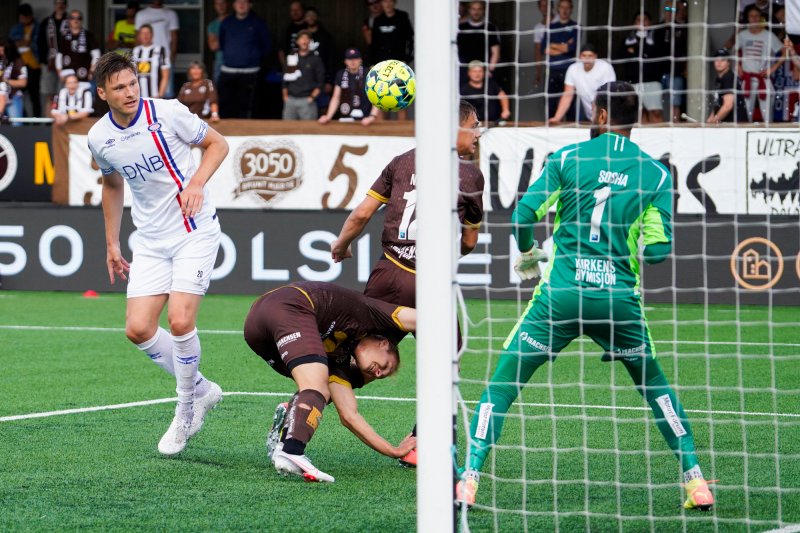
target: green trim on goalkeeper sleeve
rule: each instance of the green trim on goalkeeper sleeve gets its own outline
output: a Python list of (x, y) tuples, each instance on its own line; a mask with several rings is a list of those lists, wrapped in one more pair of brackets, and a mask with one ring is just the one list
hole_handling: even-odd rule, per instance
[(683, 473), (699, 464), (696, 453), (692, 429), (683, 407), (667, 380), (657, 360), (649, 356), (622, 360), (624, 366), (633, 380), (638, 392), (645, 397), (653, 412), (657, 426), (669, 446), (680, 462)]

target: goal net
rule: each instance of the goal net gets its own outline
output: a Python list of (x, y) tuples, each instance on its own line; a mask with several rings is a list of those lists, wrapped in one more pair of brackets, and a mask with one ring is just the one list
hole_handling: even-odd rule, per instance
[[(800, 61), (793, 65), (792, 22), (797, 1), (770, 8), (758, 31), (738, 2), (576, 1), (570, 2), (490, 2), (484, 5), (487, 24), (472, 18), (476, 3), (452, 3), (453, 14), (460, 6), (458, 86), (480, 110), (483, 130), (478, 160), (486, 180), (485, 213), (477, 248), (459, 261), (457, 280), (463, 297), (459, 315), (464, 341), (453, 386), (457, 400), (455, 467), (469, 470), (476, 434), (491, 435), (491, 416), (503, 416), (504, 426), (481, 466), (475, 503), (470, 510), (460, 505), (455, 524), (460, 531), (686, 531), (800, 531), (800, 339), (797, 302), (800, 296), (800, 141), (796, 112)], [(514, 399), (507, 413), (493, 412), (494, 398), (477, 405), (503, 358), (512, 355), (502, 347), (508, 338), (514, 347), (531, 340), (517, 321), (526, 314), (537, 280), (521, 282), (513, 267), (519, 253), (510, 216), (527, 188), (538, 179), (548, 157), (566, 146), (591, 139), (589, 123), (581, 117), (584, 85), (594, 79), (578, 58), (583, 50), (608, 63), (617, 79), (636, 83), (642, 107), (629, 140), (648, 155), (668, 169), (672, 187), (672, 253), (660, 264), (645, 264), (637, 242), (642, 307), (655, 357), (681, 406), (645, 400), (621, 361), (604, 357), (604, 348), (582, 334), (527, 379), (521, 380), (527, 351), (519, 350)], [(663, 429), (679, 442), (691, 432), (701, 475), (709, 482), (716, 503), (710, 513), (684, 509), (687, 447), (669, 445)], [(534, 228), (536, 239), (553, 258), (553, 234), (559, 226), (556, 203)], [(745, 72), (757, 41), (764, 43), (768, 76)], [(469, 58), (460, 46), (476, 35), (483, 39), (483, 57)], [(561, 49), (585, 74), (566, 73), (554, 58)], [(436, 127), (417, 109), (417, 130)], [(438, 223), (420, 212), (419, 228)], [(430, 88), (418, 67), (420, 95)], [(422, 358), (438, 353), (419, 341)], [(587, 272), (608, 283), (612, 272)], [(426, 291), (420, 287), (418, 308), (426, 308)], [(598, 223), (613, 225), (608, 213), (600, 212)], [(560, 96), (574, 92), (572, 103), (565, 106)], [(717, 114), (732, 101), (731, 117)], [(580, 321), (580, 332), (590, 329), (591, 320)], [(610, 340), (620, 351), (634, 347)], [(727, 62), (731, 76), (716, 65)], [(425, 72), (421, 52), (416, 63)], [(549, 16), (550, 25), (536, 26)]]

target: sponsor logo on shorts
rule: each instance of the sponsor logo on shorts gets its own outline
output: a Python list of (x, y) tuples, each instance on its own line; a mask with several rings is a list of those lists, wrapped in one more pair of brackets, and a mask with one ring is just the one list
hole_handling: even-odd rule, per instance
[(656, 398), (656, 401), (663, 413), (664, 417), (670, 426), (674, 434), (678, 437), (686, 435), (687, 431), (683, 426), (671, 402), (670, 396), (666, 394)]
[(293, 342), (301, 338), (301, 332), (293, 332), (279, 339), (276, 344), (279, 349), (285, 345), (289, 343)]
[(550, 352), (550, 346), (542, 343), (531, 337), (528, 333), (523, 331), (519, 336), (520, 343), (524, 342), (534, 349), (539, 351), (546, 352)]
[(627, 360), (633, 360), (637, 359), (646, 354), (646, 349), (647, 347), (646, 342), (636, 347), (630, 348), (617, 349), (610, 351), (612, 358), (616, 359), (621, 358)]
[(483, 403), (480, 407), (478, 422), (475, 433), (475, 438), (481, 439), (485, 439), (488, 431), (488, 427), (494, 405), (491, 403)]
[(271, 142), (256, 140), (244, 142), (238, 149), (233, 158), (234, 171), (238, 184), (234, 192), (234, 199), (245, 193), (259, 198), (266, 203), (273, 201), (281, 194), (294, 190), (301, 185), (303, 175), (302, 152), (298, 145), (287, 139), (279, 139)]

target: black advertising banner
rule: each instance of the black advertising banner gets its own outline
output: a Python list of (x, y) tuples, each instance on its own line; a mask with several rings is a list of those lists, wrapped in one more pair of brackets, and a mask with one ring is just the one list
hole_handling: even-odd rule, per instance
[[(658, 265), (643, 265), (642, 281), (646, 302), (658, 302), (795, 305), (800, 297), (800, 226), (796, 217), (756, 216), (723, 216), (709, 217), (686, 215), (675, 219), (675, 256)], [(330, 259), (330, 243), (335, 239), (348, 213), (344, 211), (289, 211), (221, 210), (222, 242), (211, 284), (210, 293), (259, 294), (288, 282), (300, 280), (330, 281), (356, 289), (362, 289), (376, 260), (380, 257), (381, 215), (376, 216), (353, 246), (353, 258), (337, 264)], [(102, 211), (98, 208), (5, 206), (0, 206), (0, 272), (4, 289), (85, 291), (91, 289), (101, 292), (124, 291), (125, 282), (112, 286), (108, 282)], [(511, 266), (517, 253), (506, 211), (489, 212), (481, 230), (478, 247), (459, 262), (459, 282), (467, 298), (530, 298), (531, 282), (520, 283)], [(121, 239), (123, 254), (130, 259), (131, 215), (124, 213)], [(545, 224), (536, 235), (546, 245)]]
[(54, 168), (51, 147), (51, 127), (47, 125), (26, 125), (17, 127), (11, 126), (0, 126), (0, 201), (45, 202), (50, 202), (52, 197), (52, 186), (54, 178)]

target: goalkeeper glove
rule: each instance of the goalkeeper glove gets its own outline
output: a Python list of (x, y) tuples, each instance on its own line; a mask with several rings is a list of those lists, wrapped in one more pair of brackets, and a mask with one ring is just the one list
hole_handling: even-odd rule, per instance
[(522, 252), (516, 259), (514, 266), (515, 271), (522, 280), (527, 280), (537, 278), (541, 275), (541, 271), (539, 263), (548, 261), (547, 253), (536, 247), (538, 243), (534, 242), (532, 248), (526, 252)]

